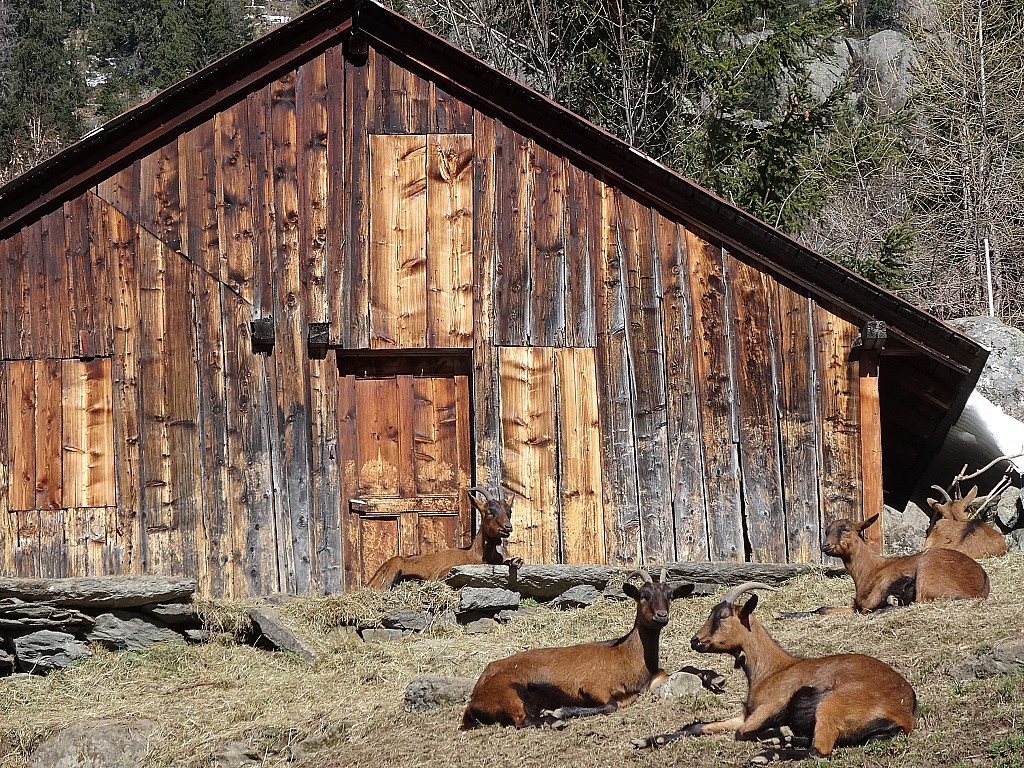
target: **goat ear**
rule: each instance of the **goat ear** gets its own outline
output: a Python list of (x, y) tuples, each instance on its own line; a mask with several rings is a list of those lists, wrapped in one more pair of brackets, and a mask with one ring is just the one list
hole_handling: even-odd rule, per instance
[(968, 504), (975, 499), (978, 493), (978, 487), (974, 486), (964, 499), (965, 505)]
[(675, 599), (687, 596), (693, 593), (695, 588), (695, 584), (689, 583), (682, 583), (674, 585), (670, 595), (670, 599)]
[(626, 595), (634, 600), (639, 601), (640, 597), (640, 593), (638, 588), (631, 583), (625, 582), (622, 587), (623, 591)]
[(486, 504), (480, 500), (480, 493), (475, 489), (468, 489), (467, 494), (472, 506), (482, 514), (485, 512)]
[(749, 629), (749, 618), (758, 603), (758, 595), (754, 592), (740, 608), (739, 613), (739, 617), (742, 624)]
[(876, 514), (866, 519), (862, 522), (856, 525), (856, 529), (858, 532), (862, 532), (876, 522), (879, 516), (877, 513)]

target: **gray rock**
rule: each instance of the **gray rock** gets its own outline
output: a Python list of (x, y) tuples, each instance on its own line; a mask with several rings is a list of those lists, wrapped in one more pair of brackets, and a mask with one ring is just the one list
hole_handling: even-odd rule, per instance
[(382, 623), (385, 628), (419, 632), (425, 629), (431, 622), (431, 616), (427, 613), (410, 609), (404, 609), (392, 614), (386, 616), (382, 619)]
[(521, 606), (517, 609), (511, 609), (499, 611), (494, 617), (499, 623), (506, 623), (518, 616), (524, 616), (544, 610), (544, 609), (538, 606)]
[(467, 702), (475, 682), (475, 678), (432, 676), (421, 676), (412, 679), (406, 687), (404, 697), (404, 710), (411, 712), (427, 712), (442, 707), (461, 705)]
[(212, 634), (209, 630), (201, 629), (187, 629), (182, 632), (187, 642), (194, 644), (202, 644), (210, 642), (212, 638)]
[(484, 617), (471, 621), (465, 625), (465, 632), (472, 635), (481, 634), (487, 634), (492, 632), (498, 627), (498, 622), (492, 618)]
[(1015, 642), (999, 645), (991, 652), (980, 654), (972, 655), (950, 669), (949, 674), (956, 680), (960, 681), (1020, 673), (1024, 668), (1024, 642)]
[(42, 742), (34, 751), (28, 761), (30, 768), (136, 768), (144, 763), (149, 751), (149, 742), (159, 734), (159, 725), (152, 720), (137, 720), (127, 723), (110, 720), (93, 720), (74, 724)]
[(656, 695), (665, 699), (677, 698), (695, 695), (701, 692), (703, 688), (701, 679), (696, 675), (681, 671), (672, 674), (666, 682), (656, 689)]
[(578, 585), (571, 588), (561, 595), (551, 600), (548, 604), (549, 607), (558, 609), (575, 608), (585, 607), (593, 604), (602, 599), (602, 592), (590, 585)]
[(262, 608), (251, 608), (247, 613), (253, 622), (255, 630), (276, 649), (295, 653), (307, 661), (315, 661), (318, 657), (316, 651), (281, 622), (277, 614), (267, 606)]
[(926, 513), (913, 502), (909, 502), (902, 512), (886, 505), (882, 519), (884, 527), (883, 538), (885, 549), (885, 554), (901, 556), (916, 553), (922, 549), (929, 523), (929, 519)]
[(78, 659), (90, 657), (92, 653), (87, 644), (77, 639), (71, 634), (49, 630), (40, 630), (13, 639), (15, 655), (20, 669), (27, 672), (44, 673), (60, 668), (68, 667)]
[(812, 96), (819, 102), (825, 101), (840, 86), (845, 82), (853, 62), (851, 50), (846, 40), (836, 40), (832, 45), (831, 51), (824, 53), (821, 57), (808, 62), (807, 70), (809, 79), (809, 89)]
[(262, 754), (250, 745), (240, 742), (229, 742), (221, 745), (214, 750), (211, 755), (211, 768), (255, 768), (264, 764)]
[(502, 610), (518, 608), (520, 601), (520, 594), (507, 589), (493, 588), (464, 587), (460, 593), (460, 612), (491, 612), (495, 613)]
[(1020, 421), (1024, 421), (1024, 387), (1019, 386), (1024, 379), (1024, 332), (1014, 327), (1006, 325), (997, 319), (988, 317), (972, 317), (948, 320), (949, 324), (963, 332), (990, 350), (990, 354), (977, 385), (977, 390), (989, 400), (1002, 408), (1004, 412)]
[(0, 628), (31, 629), (47, 629), (64, 630), (92, 626), (93, 618), (77, 610), (50, 605), (30, 603), (15, 597), (0, 598)]
[(402, 630), (396, 629), (366, 628), (361, 631), (362, 640), (367, 641), (386, 642), (398, 640), (408, 634)]
[(85, 635), (88, 640), (100, 643), (113, 650), (140, 650), (151, 646), (159, 642), (183, 642), (182, 635), (146, 617), (128, 612), (117, 611), (117, 612), (102, 614), (96, 618), (96, 623), (92, 630)]
[(0, 648), (0, 676), (4, 676), (12, 673), (15, 667), (15, 658), (4, 650), (3, 648)]
[(0, 598), (16, 597), (26, 601), (72, 607), (112, 609), (187, 600), (195, 593), (196, 582), (190, 579), (156, 576), (98, 576), (61, 579), (0, 578)]
[(197, 629), (203, 625), (193, 603), (187, 603), (170, 603), (148, 606), (144, 609), (144, 613), (153, 617), (166, 625), (182, 629), (186, 628)]
[(897, 10), (900, 18), (906, 19), (908, 23), (925, 31), (935, 31), (938, 27), (940, 18), (935, 0), (897, 0)]
[(864, 42), (849, 41), (855, 60), (860, 59), (862, 78), (858, 89), (877, 106), (882, 114), (893, 114), (905, 108), (914, 87), (913, 69), (916, 65), (913, 42), (904, 34), (895, 30), (882, 30), (872, 35)]
[(1021, 489), (1015, 486), (1009, 486), (1001, 493), (996, 505), (994, 518), (1003, 530), (1011, 530), (1022, 526), (1022, 508)]
[(524, 565), (511, 574), (507, 566), (472, 565), (453, 568), (444, 580), (455, 589), (463, 589), (467, 587), (508, 589), (538, 600), (549, 600), (563, 593), (570, 588), (579, 584), (588, 584), (602, 590), (616, 570), (609, 566), (585, 565)]
[(1024, 528), (1018, 528), (1010, 533), (1007, 537), (1007, 546), (1008, 552), (1020, 552), (1024, 551)]
[[(580, 584), (588, 584), (601, 591), (611, 586), (606, 596), (622, 591), (616, 587), (633, 570), (607, 566), (585, 565), (524, 565), (512, 576), (506, 566), (470, 565), (453, 568), (444, 581), (454, 588), (463, 589), (470, 587), (501, 587), (518, 592), (524, 597), (547, 601)], [(814, 566), (802, 564), (736, 563), (723, 562), (719, 563), (684, 562), (666, 564), (670, 579), (713, 585), (733, 585), (748, 581), (760, 581), (773, 585), (779, 585), (792, 578), (810, 573), (823, 571), (827, 575), (841, 575), (846, 573), (841, 566)], [(650, 570), (657, 576), (662, 566), (652, 566)]]
[(333, 747), (345, 738), (355, 725), (355, 721), (345, 720), (332, 725), (322, 733), (314, 734), (294, 744), (290, 748), (289, 759), (293, 762), (302, 762), (310, 759), (317, 753)]

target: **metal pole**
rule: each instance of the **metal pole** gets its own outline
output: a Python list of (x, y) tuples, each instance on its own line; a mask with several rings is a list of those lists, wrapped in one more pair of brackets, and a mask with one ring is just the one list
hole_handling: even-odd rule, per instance
[(995, 317), (991, 266), (989, 239), (984, 237), (984, 247), (986, 268), (989, 315), (991, 317)]

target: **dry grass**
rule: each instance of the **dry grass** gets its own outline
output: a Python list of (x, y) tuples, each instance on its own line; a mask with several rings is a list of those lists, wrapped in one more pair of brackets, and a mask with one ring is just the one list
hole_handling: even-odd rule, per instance
[[(662, 643), (662, 660), (668, 670), (693, 662), (728, 674), (728, 693), (717, 697), (707, 693), (671, 702), (648, 696), (614, 715), (575, 721), (565, 731), (483, 728), (468, 732), (457, 731), (459, 708), (446, 708), (427, 715), (404, 713), (401, 699), (407, 681), (419, 674), (476, 676), (488, 661), (529, 647), (590, 641), (623, 634), (632, 622), (632, 603), (602, 603), (584, 610), (536, 613), (518, 618), (490, 635), (472, 636), (440, 624), (412, 640), (367, 644), (336, 628), (339, 620), (376, 619), (384, 611), (427, 604), (439, 610), (452, 606), (453, 594), (441, 585), (431, 584), (387, 594), (364, 592), (342, 598), (295, 600), (283, 609), (286, 619), (323, 653), (313, 666), (294, 657), (221, 642), (195, 647), (160, 647), (138, 653), (97, 653), (91, 660), (47, 677), (0, 681), (0, 767), (23, 768), (34, 745), (71, 722), (92, 718), (153, 719), (162, 726), (146, 764), (155, 768), (211, 766), (211, 754), (226, 741), (246, 742), (263, 755), (263, 766), (361, 766), (387, 764), (390, 768), (493, 765), (532, 768), (607, 766), (732, 765), (744, 763), (757, 747), (722, 736), (685, 740), (653, 753), (630, 748), (630, 737), (671, 730), (694, 719), (716, 719), (734, 714), (745, 693), (745, 681), (725, 657), (696, 657), (687, 641), (717, 600), (711, 597), (677, 601)], [(837, 753), (833, 766), (933, 766), (1021, 768), (1024, 744), (1024, 674), (956, 685), (945, 671), (966, 655), (1024, 637), (1018, 587), (1024, 579), (1024, 555), (1012, 555), (985, 562), (994, 583), (990, 600), (914, 606), (879, 616), (824, 616), (783, 622), (773, 617), (779, 611), (849, 603), (851, 582), (811, 575), (794, 581), (778, 592), (763, 595), (757, 613), (783, 646), (807, 656), (849, 651), (870, 653), (888, 662), (908, 678), (918, 693), (921, 709), (918, 729), (909, 737)], [(244, 606), (209, 603), (202, 609), (225, 633), (245, 627)], [(304, 760), (288, 762), (291, 745), (311, 737), (321, 738), (322, 748)]]

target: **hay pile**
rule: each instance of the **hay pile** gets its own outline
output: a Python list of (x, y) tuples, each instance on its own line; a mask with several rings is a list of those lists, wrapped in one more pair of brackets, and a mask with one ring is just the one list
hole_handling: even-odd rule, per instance
[[(145, 765), (155, 768), (206, 768), (225, 742), (244, 742), (260, 757), (252, 765), (435, 767), (458, 765), (515, 765), (519, 768), (608, 766), (731, 765), (744, 763), (757, 748), (725, 736), (683, 740), (657, 752), (635, 751), (629, 744), (630, 737), (668, 730), (696, 719), (718, 719), (735, 713), (745, 693), (745, 682), (726, 656), (698, 656), (689, 649), (689, 638), (717, 601), (713, 596), (676, 601), (662, 640), (662, 661), (669, 672), (690, 662), (726, 673), (728, 692), (718, 697), (705, 692), (673, 702), (647, 696), (620, 713), (573, 722), (566, 730), (489, 728), (458, 732), (458, 707), (415, 715), (402, 711), (402, 694), (410, 678), (422, 674), (477, 676), (489, 660), (531, 647), (568, 644), (623, 635), (632, 624), (633, 604), (604, 601), (585, 609), (560, 612), (544, 610), (518, 617), (490, 634), (469, 636), (453, 625), (440, 624), (413, 638), (387, 643), (365, 643), (338, 624), (366, 621), (401, 608), (429, 608), (439, 613), (456, 602), (456, 595), (440, 583), (404, 587), (394, 593), (364, 592), (330, 599), (296, 599), (280, 609), (285, 620), (322, 653), (317, 664), (224, 641), (193, 647), (158, 647), (139, 653), (105, 653), (62, 673), (0, 682), (0, 767), (24, 768), (33, 747), (69, 723), (91, 718), (153, 719), (161, 726)], [(919, 728), (909, 737), (837, 753), (832, 766), (991, 766), (1021, 768), (1024, 748), (1024, 676), (1017, 674), (957, 685), (945, 671), (964, 657), (1007, 641), (1024, 639), (1019, 587), (1024, 578), (1024, 554), (985, 561), (994, 586), (990, 600), (919, 605), (876, 616), (820, 616), (783, 622), (773, 617), (776, 612), (850, 603), (853, 585), (846, 579), (805, 576), (761, 597), (758, 615), (783, 646), (806, 656), (850, 651), (869, 653), (889, 662), (915, 686), (920, 702)], [(203, 603), (203, 613), (228, 635), (244, 625), (245, 604)]]

